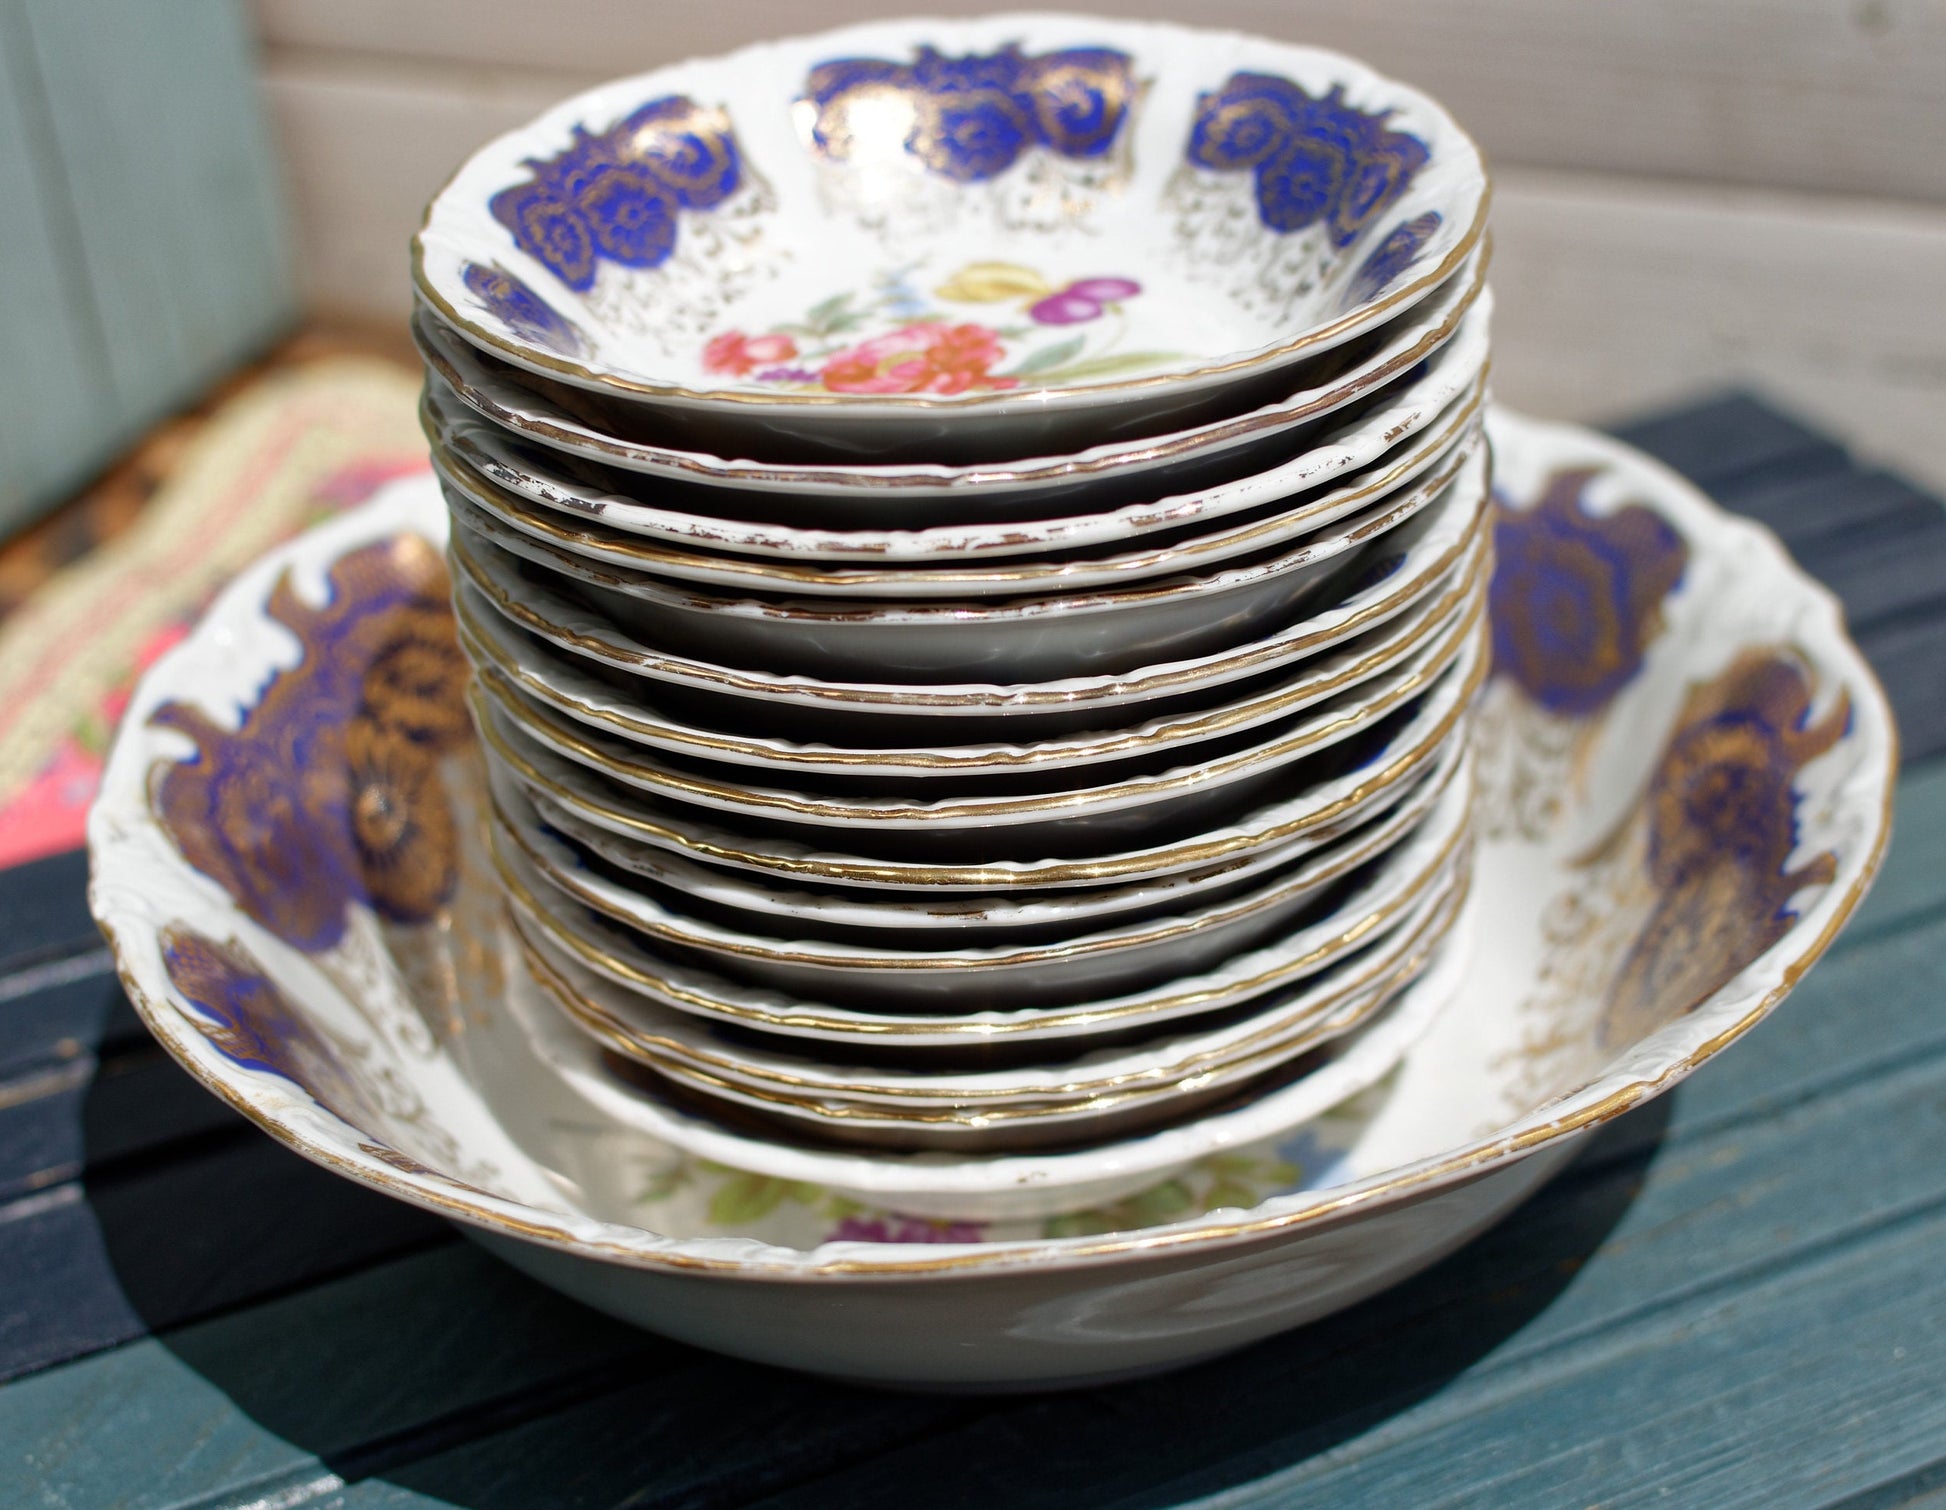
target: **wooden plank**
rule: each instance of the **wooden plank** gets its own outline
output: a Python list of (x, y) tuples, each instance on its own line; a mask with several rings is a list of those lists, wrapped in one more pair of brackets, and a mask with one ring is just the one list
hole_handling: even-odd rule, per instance
[(1894, 624), (1860, 635), (1860, 645), (1887, 688), (1898, 722), (1904, 756), (1909, 762), (1946, 752), (1946, 624), (1934, 620)]
[(1733, 498), (1734, 508), (1774, 529), (1810, 571), (1818, 571), (1825, 547), (1841, 547), (1846, 539), (1861, 536), (1887, 538), (1946, 528), (1946, 512), (1938, 500), (1918, 490), (1903, 479), (1884, 472), (1850, 470), (1840, 474), (1797, 476), (1762, 489), (1739, 488)]
[(0, 916), (8, 923), (0, 942), (0, 982), (34, 965), (102, 950), (102, 942), (86, 902), (87, 859), (84, 851), (78, 850), (0, 870)]
[(22, 0), (0, 0), (0, 202), (7, 206), (7, 232), (0, 240), (0, 308), (6, 311), (5, 337), (0, 342), (0, 409), (8, 418), (0, 428), (0, 533), (24, 523), (46, 503), (71, 488), (105, 458), (116, 437), (102, 425), (109, 401), (105, 345), (84, 285), (74, 274), (75, 230), (54, 169), (50, 128), (26, 30)]
[(377, 1262), (387, 1257), (452, 1240), (450, 1229), (434, 1217), (349, 1183), (251, 1131), (173, 1158), (112, 1171), (83, 1185), (69, 1182), (0, 1207), (0, 1380)]
[(1735, 497), (1739, 492), (1764, 488), (1794, 479), (1845, 477), (1852, 465), (1843, 446), (1751, 394), (1732, 392), (1704, 402), (1688, 402), (1664, 412), (1642, 416), (1610, 428), (1619, 439), (1643, 449), (1683, 473), (1721, 502)]
[[(1335, 5), (1323, 0), (1215, 0), (1189, 14), (1169, 0), (1077, 0), (1069, 9), (1225, 26), (1347, 50), (1438, 95), (1499, 161), (1946, 200), (1946, 168), (1933, 148), (1946, 126), (1938, 80), (1946, 74), (1946, 14), (1921, 0), (1849, 5), (1829, 0), (1647, 0), (1627, 6), (1560, 6), (1545, 0), (1478, 0), (1460, 8), (1440, 0), (1404, 0), (1382, 7)], [(466, 62), (504, 68), (541, 67), (609, 77), (778, 35), (909, 13), (906, 0), (723, 0), (707, 7), (646, 7), (623, 0), (561, 0), (542, 8), (507, 0), (421, 0), (405, 8), (381, 0), (256, 0), (256, 16), (274, 57), (300, 48), (349, 53), (378, 64)], [(982, 0), (947, 0), (931, 9), (948, 16), (988, 11)]]
[(82, 1506), (162, 1506), (202, 1500), (219, 1484), (241, 1499), (296, 1504), (308, 1485), (383, 1469), (388, 1443), (492, 1432), (518, 1418), (521, 1400), (540, 1413), (586, 1391), (671, 1367), (691, 1356), (687, 1350), (615, 1324), (538, 1286), (467, 1244), (454, 1243), (356, 1275), (326, 1281), (294, 1294), (11, 1384), (0, 1395), (0, 1439), (32, 1449), (0, 1455), (0, 1503)]
[(291, 314), (291, 287), (280, 204), (246, 30), (236, 0), (191, 0), (159, 8), (132, 0), (19, 0), (76, 230), (76, 247), (105, 340), (116, 430), (124, 436), (198, 391), (282, 329)]
[(147, 1043), (149, 1035), (123, 994), (105, 949), (48, 962), (21, 974), (0, 978), (0, 1083), (12, 1079), (25, 1068), (51, 1058), (62, 1059), (98, 1049), (117, 1051)]

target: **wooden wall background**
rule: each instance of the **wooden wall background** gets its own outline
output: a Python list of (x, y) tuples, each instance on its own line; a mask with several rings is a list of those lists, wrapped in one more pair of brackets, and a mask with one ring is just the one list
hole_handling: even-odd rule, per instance
[[(1327, 0), (1068, 0), (1070, 9), (1194, 19), (1343, 48), (1439, 95), (1483, 143), (1496, 170), (1497, 390), (1509, 401), (1548, 415), (1602, 420), (1735, 382), (1756, 388), (1935, 486), (1946, 485), (1946, 0), (1391, 0), (1385, 5)], [(424, 200), (475, 144), (588, 82), (760, 38), (926, 8), (953, 15), (995, 8), (946, 0), (454, 0), (254, 0), (267, 96), (287, 168), (304, 289), (313, 308), (334, 315), (394, 321), (407, 306), (405, 247)]]

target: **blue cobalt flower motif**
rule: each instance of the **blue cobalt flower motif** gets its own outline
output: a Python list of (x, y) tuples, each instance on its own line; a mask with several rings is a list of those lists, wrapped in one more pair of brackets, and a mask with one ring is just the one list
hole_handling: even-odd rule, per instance
[(815, 66), (807, 78), (804, 98), (816, 108), (811, 138), (819, 153), (839, 161), (853, 155), (855, 108), (873, 98), (893, 98), (905, 103), (911, 123), (901, 146), (934, 172), (959, 184), (989, 181), (1011, 168), (1025, 151), (1038, 147), (1075, 160), (1098, 157), (1110, 151), (1127, 118), (1136, 92), (1131, 58), (1104, 48), (1071, 49), (1030, 57), (1011, 44), (992, 54), (951, 57), (924, 46), (909, 66), (878, 59), (838, 59)]
[(648, 103), (601, 134), (576, 126), (570, 146), (554, 158), (529, 160), (534, 177), (494, 195), (490, 212), (512, 235), (516, 244), (577, 293), (591, 288), (602, 260), (634, 268), (657, 268), (675, 251), (679, 211), (708, 211), (734, 194), (742, 181), (741, 159), (727, 116), (674, 95)]
[(1812, 686), (1803, 665), (1785, 650), (1747, 649), (1720, 675), (1692, 691), (1651, 776), (1647, 797), (1647, 869), (1658, 898), (1612, 984), (1601, 1025), (1605, 1042), (1626, 1044), (1689, 1011), (1757, 958), (1791, 928), (1793, 896), (1808, 886), (1828, 884), (1835, 875), (1835, 858), (1828, 850), (1790, 866), (1799, 844), (1795, 782), (1803, 767), (1835, 746), (1849, 728), (1849, 704), (1842, 699), (1819, 722), (1811, 723)]
[(502, 326), (527, 342), (570, 356), (584, 354), (588, 345), (579, 328), (539, 297), (526, 283), (501, 267), (468, 262), (462, 271), (465, 287)]
[(392, 921), (412, 923), (433, 919), (450, 895), (457, 873), (457, 829), (440, 780), (439, 760), (472, 738), (462, 697), (468, 674), (456, 640), (442, 560), (423, 538), (404, 535), (350, 552), (331, 567), (329, 602), (315, 609), (298, 598), (286, 576), (271, 591), (266, 612), (296, 636), (304, 651), (296, 666), (273, 675), (237, 730), (225, 729), (192, 704), (167, 703), (151, 721), (180, 730), (197, 745), (194, 757), (160, 768), (151, 790), (156, 815), (188, 862), (222, 886), (247, 915), (281, 939), (309, 953), (329, 949), (345, 935), (348, 905), (361, 900)]
[(369, 1115), (369, 1106), (333, 1046), (297, 1012), (248, 952), (235, 942), (219, 943), (179, 923), (162, 930), (163, 963), (174, 988), (198, 1010), (189, 1019), (226, 1058), (243, 1067), (276, 1075), (294, 1084), (337, 1115)]
[(1366, 113), (1348, 104), (1339, 85), (1320, 99), (1280, 76), (1238, 72), (1219, 90), (1201, 95), (1186, 152), (1189, 162), (1208, 171), (1253, 171), (1259, 219), (1279, 235), (1323, 224), (1333, 246), (1346, 247), (1409, 188), (1411, 180), (1430, 160), (1430, 149), (1416, 137), (1386, 126), (1390, 112)]
[(1583, 495), (1596, 469), (1570, 469), (1555, 472), (1532, 507), (1516, 508), (1497, 494), (1494, 529), (1495, 569), (1489, 589), (1495, 675), (1505, 675), (1543, 708), (1566, 717), (1586, 717), (1602, 709), (1639, 671), (1649, 643), (1659, 631), (1661, 603), (1683, 577), (1688, 546), (1662, 516), (1642, 505), (1629, 505), (1599, 518), (1586, 509)]
[(1410, 268), (1443, 222), (1438, 211), (1427, 211), (1397, 226), (1378, 243), (1360, 265), (1347, 288), (1345, 299), (1348, 307), (1364, 303), (1378, 296)]

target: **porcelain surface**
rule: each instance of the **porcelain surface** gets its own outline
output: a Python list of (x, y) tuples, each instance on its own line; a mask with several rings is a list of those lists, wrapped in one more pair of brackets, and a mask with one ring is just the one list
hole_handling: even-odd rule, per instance
[(939, 1048), (943, 1057), (1020, 1059), (1044, 1053), (1050, 1040), (1092, 1037), (1115, 1042), (1154, 1032), (1161, 1025), (1248, 1007), (1338, 964), (1445, 888), (1460, 854), (1455, 846), (1434, 869), (1395, 875), (1365, 889), (1372, 915), (1295, 931), (1253, 950), (1228, 958), (1202, 975), (1063, 1007), (996, 1007), (947, 1013), (825, 1002), (769, 991), (649, 954), (629, 932), (556, 894), (519, 866), (519, 857), (493, 856), (496, 873), (529, 923), (582, 966), (651, 1004), (761, 1033), (888, 1048), (902, 1055), (916, 1044)]
[(816, 1002), (954, 1015), (1008, 1007), (1073, 1006), (1171, 983), (1173, 987), (1262, 947), (1301, 955), (1341, 941), (1346, 947), (1411, 905), (1449, 864), (1463, 834), (1471, 784), (1455, 784), (1415, 831), (1399, 814), (1352, 841), (1320, 848), (1245, 893), (1174, 915), (1086, 930), (1047, 941), (983, 941), (977, 930), (924, 943), (814, 938), (764, 915), (707, 916), (681, 893), (654, 892), (591, 867), (582, 852), (547, 830), (518, 791), (497, 782), (492, 850), (500, 864), (517, 863), (564, 897), (620, 924), (648, 951), (673, 950), (723, 974)]
[(1838, 609), (1761, 529), (1725, 517), (1669, 472), (1605, 439), (1502, 414), (1491, 420), (1501, 493), (1493, 603), (1496, 660), (1475, 733), (1481, 773), (1473, 915), (1454, 933), (1477, 941), (1452, 1000), (1385, 1080), (1282, 1137), (1220, 1152), (1121, 1202), (1055, 1218), (978, 1223), (923, 1220), (714, 1164), (602, 1115), (539, 1064), (515, 1013), (540, 1006), (477, 844), (477, 789), (437, 548), (390, 499), (285, 546), (233, 583), (198, 629), (156, 663), (134, 695), (91, 819), (92, 902), (144, 1021), (194, 1076), (277, 1138), (342, 1175), (458, 1220), (514, 1264), (616, 1315), (725, 1352), (851, 1377), (973, 1388), (1080, 1382), (1203, 1358), (1337, 1309), (1424, 1267), (1506, 1212), (1561, 1165), (1584, 1134), (1670, 1087), (1761, 1022), (1830, 943), (1871, 883), (1888, 835), (1897, 746), (1884, 696), (1844, 634)]
[(1353, 416), (1324, 427), (1308, 448), (1254, 473), (1189, 492), (1138, 500), (1104, 511), (961, 525), (840, 530), (803, 527), (783, 500), (773, 520), (726, 519), (710, 491), (667, 479), (642, 489), (630, 474), (562, 455), (484, 420), (463, 406), (437, 373), (429, 375), (420, 413), (438, 466), (473, 501), (511, 524), (595, 559), (658, 570), (674, 578), (752, 590), (918, 597), (1030, 590), (1037, 585), (1086, 585), (1151, 575), (1177, 563), (1218, 558), (1315, 528), (1409, 480), (1465, 433), (1483, 412), (1487, 347), (1484, 327), (1470, 326)]
[(477, 627), (486, 604), (509, 624), (581, 659), (679, 691), (697, 717), (719, 726), (746, 721), (757, 708), (774, 728), (773, 709), (788, 706), (800, 737), (821, 742), (875, 746), (1031, 739), (1120, 724), (1116, 710), (1139, 706), (1146, 717), (1165, 716), (1190, 708), (1205, 712), (1236, 681), (1295, 665), (1397, 616), (1432, 592), (1475, 548), (1484, 529), (1486, 495), (1468, 491), (1464, 477), (1430, 507), (1372, 541), (1338, 601), (1227, 649), (1123, 670), (1037, 682), (841, 680), (721, 665), (712, 657), (670, 650), (629, 635), (597, 612), (456, 538), (448, 547), (461, 582), (469, 627)]
[(1441, 759), (1425, 780), (1407, 788), (1396, 803), (1372, 815), (1315, 832), (1295, 853), (1277, 852), (1151, 881), (1104, 889), (1015, 896), (999, 892), (967, 898), (879, 891), (795, 889), (719, 867), (698, 865), (651, 846), (635, 843), (580, 819), (542, 795), (527, 791), (538, 821), (599, 861), (623, 881), (632, 876), (722, 909), (761, 917), (760, 931), (789, 931), (809, 937), (922, 947), (948, 936), (961, 943), (1081, 933), (1109, 918), (1129, 922), (1171, 915), (1236, 897), (1301, 855), (1330, 844), (1368, 856), (1426, 815), (1463, 768), (1463, 750)]
[(507, 526), (454, 493), (447, 498), (467, 556), (502, 583), (517, 579), (549, 597), (576, 599), (614, 627), (660, 649), (738, 667), (833, 680), (1029, 682), (1124, 672), (1161, 662), (1223, 652), (1285, 628), (1310, 605), (1333, 603), (1383, 537), (1437, 501), (1449, 505), (1484, 496), (1487, 470), (1484, 450), (1456, 454), (1428, 476), (1294, 542), (1258, 549), (1235, 561), (1117, 586), (955, 601), (730, 596), (586, 558)]
[[(922, 744), (858, 745), (778, 736), (755, 703), (748, 719), (724, 727), (702, 722), (647, 681), (619, 689), (586, 664), (506, 621), (462, 587), (455, 600), (460, 642), (467, 655), (530, 700), (614, 737), (656, 749), (782, 773), (878, 774), (890, 777), (947, 777), (1095, 766), (1182, 750), (1289, 715), (1396, 667), (1468, 616), (1484, 613), (1485, 556), (1484, 541), (1414, 605), (1338, 647), (1302, 661), (1288, 671), (1276, 667), (1227, 687), (1220, 702), (1205, 696), (1129, 725), (1102, 728), (1027, 742), (948, 742), (934, 737)], [(933, 721), (926, 731), (961, 732)]]
[[(1290, 764), (1218, 784), (1193, 764), (1170, 776), (1134, 779), (1075, 797), (1098, 810), (1065, 812), (1057, 801), (1027, 799), (918, 803), (869, 810), (857, 802), (833, 804), (771, 789), (761, 793), (720, 784), (707, 792), (715, 807), (670, 800), (640, 785), (627, 785), (544, 746), (478, 694), (473, 700), (490, 759), (523, 784), (598, 827), (696, 859), (821, 884), (969, 892), (1110, 884), (1157, 877), (1263, 853), (1370, 811), (1436, 767), (1445, 744), (1467, 720), (1486, 659), (1469, 646), (1431, 689), (1353, 735)], [(1158, 811), (1175, 815), (1167, 828), (1155, 823)]]
[(709, 417), (727, 432), (789, 443), (932, 435), (941, 419), (1002, 449), (1020, 436), (1051, 443), (1102, 424), (1151, 425), (1312, 358), (1408, 306), (1451, 275), (1483, 231), (1487, 188), (1479, 152), (1435, 102), (1340, 55), (1229, 33), (1061, 15), (1023, 14), (964, 21), (891, 21), (756, 47), (598, 86), (480, 149), (434, 199), (413, 250), (420, 293), (470, 338), (536, 373), (626, 397), (677, 418)]
[[(702, 449), (693, 423), (677, 437), (620, 434), (611, 417), (567, 405), (422, 316), (414, 321), (413, 335), (428, 368), (463, 403), (487, 421), (562, 453), (656, 480), (696, 483), (716, 495), (713, 513), (774, 518), (778, 495), (788, 496), (791, 524), (832, 529), (941, 527), (1064, 513), (1096, 513), (1152, 498), (1225, 484), (1282, 465), (1343, 427), (1353, 405), (1383, 406), (1393, 385), (1414, 382), (1430, 359), (1449, 343), (1467, 341), (1483, 362), (1492, 307), (1482, 251), (1433, 296), (1342, 355), (1343, 370), (1238, 414), (1159, 434), (1031, 454), (1008, 462), (935, 460), (960, 432), (956, 425), (933, 439), (924, 460), (773, 461)], [(864, 454), (885, 458), (885, 448), (872, 445)]]
[(598, 1045), (677, 1077), (689, 1070), (709, 1090), (748, 1094), (754, 1107), (840, 1124), (864, 1115), (977, 1134), (995, 1124), (990, 1110), (1031, 1121), (1106, 1114), (1129, 1104), (1172, 1105), (1240, 1082), (1362, 1024), (1408, 980), (1450, 928), (1465, 897), (1465, 876), (1452, 872), (1364, 947), (1213, 1026), (1194, 1020), (1112, 1044), (1048, 1041), (1036, 1060), (994, 1068), (871, 1060), (723, 1034), (692, 1014), (657, 1008), (584, 967), (545, 925), (546, 911), (525, 905), (530, 893), (514, 888), (514, 925), (543, 962), (539, 972), (572, 1020)]
[(908, 782), (877, 776), (807, 776), (788, 786), (755, 782), (745, 769), (670, 760), (635, 744), (610, 738), (522, 698), (487, 669), (476, 669), (474, 699), (496, 723), (497, 743), (510, 743), (531, 761), (541, 749), (565, 757), (622, 791), (645, 793), (660, 807), (702, 809), (732, 823), (759, 820), (803, 830), (844, 830), (823, 839), (883, 851), (965, 859), (1046, 852), (1077, 855), (1112, 847), (1139, 833), (1176, 834), (1198, 819), (1247, 809), (1273, 796), (1286, 799), (1380, 760), (1412, 729), (1449, 721), (1448, 712), (1466, 702), (1484, 674), (1485, 658), (1478, 621), (1460, 620), (1397, 667), (1298, 713), (1178, 757), (1172, 752), (1101, 770), (1089, 767), (964, 783)]

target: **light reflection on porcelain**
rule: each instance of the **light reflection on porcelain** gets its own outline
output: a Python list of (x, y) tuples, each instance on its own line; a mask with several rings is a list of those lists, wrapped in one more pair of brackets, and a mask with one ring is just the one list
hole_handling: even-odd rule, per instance
[[(1281, 1138), (1241, 1166), (1206, 1164), (1179, 1195), (1101, 1215), (1107, 1235), (970, 1234), (832, 1206), (813, 1191), (720, 1193), (730, 1178), (704, 1171), (666, 1192), (651, 1187), (673, 1156), (620, 1129), (542, 1073), (493, 1001), (533, 989), (481, 899), (463, 751), (441, 761), (461, 852), (447, 926), (391, 924), (385, 948), (444, 961), (437, 969), (397, 962), (396, 979), (443, 980), (461, 998), (455, 1029), (422, 1054), (376, 1028), (371, 982), (327, 972), (188, 859), (150, 803), (152, 770), (196, 759), (197, 745), (152, 718), (166, 702), (190, 704), (232, 731), (298, 655), (267, 607), (284, 573), (313, 612), (326, 600), (330, 564), (381, 542), (438, 537), (438, 505), (406, 488), (292, 545), (238, 580), (195, 633), (161, 659), (136, 694), (90, 823), (94, 902), (135, 1003), (163, 1043), (209, 1086), (300, 1151), (362, 1181), (458, 1218), (513, 1263), (620, 1316), (742, 1355), (857, 1377), (989, 1385), (1121, 1375), (1208, 1355), (1339, 1307), (1412, 1272), (1517, 1203), (1595, 1127), (1677, 1080), (1764, 1017), (1840, 928), (1875, 873), (1886, 836), (1897, 749), (1884, 696), (1843, 634), (1838, 611), (1759, 529), (1720, 516), (1666, 471), (1587, 433), (1496, 416), (1491, 423), (1505, 496), (1520, 507), (1564, 469), (1593, 469), (1585, 498), (1592, 518), (1634, 502), (1660, 516), (1682, 540), (1687, 560), (1632, 675), (1613, 693), (1575, 763), (1513, 765), (1495, 746), (1522, 733), (1504, 720), (1481, 731), (1488, 837), (1479, 850), (1480, 948), (1460, 996), (1386, 1084), (1312, 1129), (1323, 1156)], [(330, 1053), (363, 1084), (402, 1082), (418, 1100), (412, 1117), (357, 1112), (292, 1050), (278, 1070), (249, 1064), (271, 1007), (306, 1025), (268, 1035)], [(166, 941), (195, 935), (222, 949), (226, 978), (267, 982), (248, 993), (252, 1034), (238, 1036), (208, 1007), (210, 971), (169, 972)], [(1558, 792), (1544, 827), (1503, 823), (1513, 771)], [(1697, 793), (1741, 793), (1706, 810), (1732, 818), (1734, 843), (1695, 864)], [(1565, 913), (1616, 918), (1612, 897), (1627, 904), (1606, 941), (1585, 949), (1556, 924)], [(471, 931), (507, 974), (486, 996), (453, 935)], [(805, 1285), (844, 1285), (847, 1326), (832, 1328)], [(1707, 926), (1658, 929), (1654, 911), (1677, 895)], [(1640, 966), (1641, 952), (1681, 964), (1673, 974)], [(368, 905), (352, 900), (349, 930), (369, 926)], [(1247, 1208), (1198, 1213), (1210, 1201), (1247, 1201)], [(1490, 697), (1525, 697), (1505, 676)]]
[[(1335, 53), (1181, 26), (1043, 14), (876, 23), (778, 43), (614, 82), (574, 97), (480, 150), (435, 199), (414, 248), (416, 285), (439, 317), (517, 366), (664, 410), (705, 412), (748, 436), (841, 432), (911, 440), (928, 429), (927, 407), (963, 410), (959, 428), (991, 448), (1114, 412), (1154, 417), (1329, 350), (1420, 299), (1456, 270), (1483, 231), (1487, 178), (1476, 148), (1433, 100)], [(846, 291), (831, 269), (899, 270), (913, 289), (939, 290), (972, 264), (1026, 268), (1046, 287), (1029, 301), (1028, 322), (1080, 329), (1117, 303), (1130, 309), (1131, 338), (1106, 354), (1060, 343), (1068, 358), (1025, 373), (958, 336), (951, 378), (894, 384), (872, 352), (838, 370), (789, 355), (784, 325)], [(1180, 222), (1182, 174), (1241, 183), (1253, 209), (1215, 241)], [(532, 289), (584, 338), (569, 346), (553, 324), (504, 315), (465, 287), (466, 266), (499, 267)], [(1254, 101), (1277, 115), (1278, 127), (1254, 158), (1218, 127)], [(891, 306), (877, 331), (911, 351), (921, 339)]]

